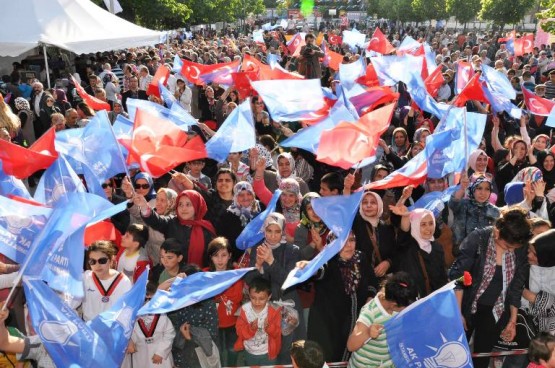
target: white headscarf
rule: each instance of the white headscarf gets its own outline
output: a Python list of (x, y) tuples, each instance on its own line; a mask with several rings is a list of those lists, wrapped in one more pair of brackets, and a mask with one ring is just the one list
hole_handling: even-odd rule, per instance
[(379, 221), (383, 213), (383, 202), (380, 196), (376, 193), (369, 191), (364, 194), (362, 199), (363, 201), (365, 196), (371, 195), (375, 198), (378, 206), (378, 211), (376, 216), (374, 217), (369, 217), (365, 216), (362, 207), (362, 200), (359, 209), (359, 213), (364, 220), (368, 222), (375, 228), (379, 225)]
[(420, 225), (423, 218), (429, 214), (432, 219), (435, 228), (435, 220), (434, 216), (432, 212), (426, 209), (419, 208), (411, 211), (410, 215), (411, 233), (412, 237), (416, 240), (420, 248), (427, 253), (431, 253), (432, 246), (431, 243), (434, 239), (433, 234), (430, 239), (424, 239), (421, 234)]

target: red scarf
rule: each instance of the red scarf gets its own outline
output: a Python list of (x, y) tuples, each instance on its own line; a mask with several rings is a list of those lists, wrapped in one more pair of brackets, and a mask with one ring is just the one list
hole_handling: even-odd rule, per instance
[(197, 192), (193, 190), (184, 190), (178, 196), (176, 202), (178, 206), (182, 196), (187, 196), (193, 205), (195, 211), (193, 220), (185, 220), (180, 217), (178, 211), (176, 211), (178, 219), (181, 225), (187, 226), (191, 226), (191, 233), (189, 242), (187, 263), (193, 263), (203, 268), (203, 261), (205, 250), (205, 242), (203, 228), (215, 235), (215, 230), (212, 224), (207, 220), (203, 219), (207, 212), (207, 206), (203, 197)]

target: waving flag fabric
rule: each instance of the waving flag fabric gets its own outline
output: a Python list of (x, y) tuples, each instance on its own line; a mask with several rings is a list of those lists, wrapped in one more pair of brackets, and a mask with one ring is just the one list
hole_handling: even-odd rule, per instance
[(168, 78), (170, 74), (170, 69), (164, 65), (160, 65), (157, 70), (146, 90), (147, 95), (153, 95), (161, 99), (161, 92), (159, 86), (160, 84), (164, 86), (167, 85)]
[(522, 90), (523, 96), (527, 107), (530, 112), (536, 115), (543, 116), (549, 116), (551, 112), (555, 106), (555, 102), (542, 97), (540, 97), (523, 87)]
[(431, 192), (425, 194), (416, 201), (413, 206), (409, 207), (409, 211), (413, 211), (414, 209), (421, 208), (427, 209), (433, 212), (435, 217), (439, 216), (445, 207), (445, 203), (448, 202), (452, 195), (454, 193), (459, 189), (460, 185), (454, 185), (442, 191), (438, 192), (437, 191)]
[(15, 176), (18, 179), (24, 179), (39, 170), (48, 168), (58, 157), (58, 152), (56, 151), (54, 142), (56, 133), (53, 127), (51, 128), (37, 140), (28, 148), (23, 147), (4, 140), (0, 140), (0, 159), (3, 169), (6, 174)]
[(350, 30), (344, 30), (342, 34), (342, 42), (350, 46), (353, 48), (358, 46), (363, 47), (365, 42), (366, 35), (356, 30), (348, 31)]
[(498, 71), (491, 67), (486, 65), (482, 65), (482, 76), (486, 83), (489, 89), (493, 92), (498, 93), (512, 100), (516, 98), (516, 92), (513, 87), (506, 75)]
[(363, 77), (366, 71), (366, 66), (363, 58), (361, 58), (356, 61), (352, 63), (346, 64), (339, 64), (339, 78), (343, 86), (348, 89), (351, 89), (356, 82), (358, 78)]
[(305, 43), (304, 37), (301, 36), (301, 33), (296, 33), (287, 43), (287, 51), (288, 49), (290, 55), (293, 55), (296, 51), (298, 49), (307, 43)]
[(442, 67), (440, 64), (424, 81), (426, 89), (431, 96), (435, 98), (437, 95), (440, 88), (445, 80), (442, 73)]
[(390, 56), (372, 57), (371, 61), (381, 85), (386, 86), (394, 86), (400, 81), (408, 80), (410, 78), (412, 71), (418, 71), (422, 70), (422, 58), (415, 57), (410, 55), (404, 55), (400, 56)]
[(393, 172), (383, 179), (378, 181), (372, 182), (366, 185), (365, 189), (371, 190), (376, 189), (385, 189), (412, 185), (416, 186), (421, 184), (425, 181), (427, 173), (427, 164), (425, 151), (422, 151), (410, 160), (401, 168)]
[(521, 56), (527, 53), (532, 53), (534, 48), (534, 35), (532, 34), (527, 34), (523, 36), (514, 40), (514, 55), (517, 56)]
[(317, 112), (325, 106), (324, 98), (319, 79), (311, 79), (307, 80), (273, 80), (255, 81), (250, 83), (262, 98), (266, 105), (271, 116), (274, 121), (292, 121), (297, 120), (308, 114)]
[(241, 65), (241, 60), (237, 60), (230, 63), (226, 63), (217, 69), (213, 69), (205, 73), (203, 73), (198, 77), (205, 83), (216, 83), (229, 86), (231, 85), (233, 81), (231, 73), (238, 71)]
[(389, 54), (395, 51), (395, 47), (390, 43), (382, 32), (377, 26), (370, 40), (368, 45), (367, 50), (377, 52), (381, 54)]
[(138, 315), (168, 313), (192, 305), (220, 294), (240, 279), (247, 273), (255, 269), (253, 268), (244, 268), (242, 269), (212, 272), (198, 272), (183, 278), (176, 278), (170, 287), (170, 291), (158, 290), (149, 303), (144, 306), (139, 310)]
[(232, 73), (233, 84), (239, 95), (242, 100), (252, 95), (254, 91), (251, 85), (251, 81), (255, 80), (259, 80), (258, 72), (252, 71), (243, 71)]
[[(228, 63), (221, 63), (208, 65), (202, 64), (197, 63), (183, 59), (182, 62), (183, 63), (180, 74), (184, 76), (188, 81), (197, 85), (202, 85), (204, 82), (202, 76), (209, 79), (213, 72), (218, 71), (223, 71), (228, 70), (231, 72), (233, 68), (237, 68), (237, 63), (236, 61)], [(231, 69), (226, 68), (231, 66)]]
[(344, 169), (348, 169), (358, 162), (375, 154), (379, 139), (382, 133), (388, 128), (396, 104), (390, 104), (372, 112), (363, 115), (356, 123), (342, 122), (332, 129), (324, 131), (321, 136), (317, 152), (317, 160), (333, 166), (337, 166)]
[(390, 354), (395, 367), (446, 367), (469, 368), (473, 367), (470, 350), (467, 342), (461, 319), (458, 305), (453, 290), (453, 284), (450, 283), (426, 297), (415, 302), (384, 324)]
[(388, 87), (372, 87), (363, 93), (350, 98), (349, 99), (354, 106), (357, 110), (357, 113), (361, 116), (366, 112), (372, 111), (375, 107), (395, 101), (399, 99), (399, 94), (393, 91)]
[(35, 192), (34, 199), (39, 202), (51, 206), (67, 193), (74, 192), (86, 192), (85, 187), (75, 172), (71, 167), (62, 154), (46, 171), (45, 171), (40, 180)]
[(328, 33), (328, 43), (331, 45), (341, 45), (343, 42), (342, 36), (331, 33)]
[(482, 85), (483, 83), (480, 78), (480, 74), (474, 74), (466, 84), (459, 94), (453, 102), (453, 105), (459, 107), (465, 106), (466, 102), (472, 100), (476, 100), (481, 102), (490, 103), (490, 102), (484, 93), (484, 90)]
[(307, 280), (314, 274), (342, 249), (349, 235), (355, 215), (358, 213), (360, 202), (364, 192), (360, 191), (348, 196), (335, 196), (319, 198), (315, 198), (312, 202), (313, 209), (326, 225), (332, 233), (336, 235), (336, 239), (326, 245), (318, 255), (314, 258), (302, 269), (294, 268), (288, 275), (282, 286), (282, 291)]
[(200, 137), (197, 136), (189, 140), (187, 134), (169, 120), (154, 115), (149, 112), (139, 109), (136, 114), (132, 139), (130, 143), (122, 142), (126, 147), (129, 152), (127, 164), (139, 163), (142, 171), (147, 172), (156, 178), (161, 176), (181, 163), (208, 157), (207, 156), (205, 146)]
[(28, 190), (24, 183), (20, 180), (13, 176), (5, 173), (2, 167), (2, 163), (0, 160), (0, 195), (7, 197), (17, 196), (26, 199), (31, 199), (31, 195), (30, 195)]
[(98, 111), (101, 110), (112, 111), (109, 103), (88, 94), (81, 85), (80, 83), (75, 80), (73, 76), (70, 76), (72, 83), (73, 83), (78, 94), (83, 100), (89, 106), (93, 109)]
[(263, 224), (265, 220), (270, 213), (274, 212), (277, 202), (282, 194), (281, 190), (277, 189), (274, 193), (268, 205), (264, 211), (259, 214), (247, 224), (241, 233), (236, 240), (236, 247), (241, 250), (245, 250), (249, 248), (254, 246), (259, 243), (264, 239)]
[(474, 70), (471, 63), (463, 61), (459, 61), (457, 64), (456, 81), (456, 88), (457, 94), (460, 94), (466, 86), (474, 74)]
[(182, 130), (187, 131), (191, 125), (196, 125), (198, 121), (178, 104), (172, 104), (171, 108), (169, 109), (161, 105), (151, 101), (135, 99), (128, 99), (127, 104), (129, 119), (134, 122), (137, 109), (145, 110), (159, 117), (166, 118), (178, 126)]
[(158, 86), (160, 93), (161, 97), (166, 106), (171, 109), (172, 105), (177, 101), (175, 97), (160, 80)]
[(250, 99), (248, 98), (232, 111), (232, 112), (226, 119), (216, 133), (206, 144), (206, 150), (209, 157), (223, 163), (227, 158), (230, 152), (242, 152), (255, 146), (256, 142), (256, 135)]

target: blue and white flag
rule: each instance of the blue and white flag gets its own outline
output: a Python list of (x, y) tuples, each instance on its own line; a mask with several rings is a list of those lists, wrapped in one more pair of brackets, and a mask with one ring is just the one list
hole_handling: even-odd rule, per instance
[(488, 65), (482, 65), (482, 77), (485, 81), (488, 87), (492, 92), (497, 93), (506, 97), (511, 100), (514, 100), (516, 97), (516, 92), (511, 83), (505, 74), (496, 70)]
[(274, 193), (268, 205), (264, 211), (259, 214), (247, 224), (241, 233), (236, 240), (236, 247), (241, 250), (245, 250), (256, 245), (261, 242), (264, 237), (264, 233), (263, 224), (267, 216), (271, 213), (275, 211), (276, 204), (280, 197), (282, 192), (278, 188)]
[(396, 367), (438, 367), (469, 368), (473, 367), (470, 352), (453, 288), (454, 284), (450, 283), (426, 297), (414, 303), (385, 323), (387, 342), (392, 360)]
[(410, 55), (406, 55), (398, 56), (393, 55), (389, 56), (372, 57), (371, 62), (375, 69), (380, 85), (387, 86), (394, 86), (400, 81), (409, 80), (412, 71), (419, 73), (422, 69), (423, 62), (421, 58)]
[(232, 113), (226, 119), (216, 133), (206, 144), (206, 150), (209, 157), (221, 163), (226, 160), (230, 152), (242, 152), (256, 146), (256, 135), (250, 99), (248, 98), (232, 111)]
[(23, 263), (28, 254), (34, 239), (41, 233), (53, 211), (51, 208), (32, 205), (0, 196), (0, 253), (12, 260), (18, 263)]
[(58, 158), (54, 162), (43, 174), (35, 191), (34, 200), (41, 203), (51, 206), (59, 200), (65, 193), (79, 192), (83, 193), (87, 191), (80, 179), (65, 158), (63, 154), (60, 154)]
[(330, 243), (326, 245), (318, 255), (314, 258), (302, 269), (295, 268), (290, 272), (282, 286), (282, 291), (307, 280), (332, 258), (341, 251), (349, 235), (355, 215), (358, 211), (359, 207), (364, 191), (360, 191), (348, 196), (335, 196), (320, 198), (315, 198), (311, 203), (314, 211), (322, 220), (330, 230), (337, 238)]
[(171, 109), (172, 105), (177, 102), (176, 98), (164, 85), (161, 80), (159, 80), (158, 85), (161, 97), (166, 106)]
[(125, 352), (132, 334), (134, 326), (139, 310), (144, 304), (148, 279), (149, 270), (145, 270), (131, 289), (119, 299), (116, 302), (110, 309), (101, 313), (92, 320), (86, 323), (94, 332), (109, 348), (111, 353), (111, 360), (117, 363), (116, 367), (120, 367), (125, 355)]
[(6, 174), (3, 170), (2, 166), (2, 162), (0, 160), (0, 195), (7, 197), (12, 196), (16, 196), (27, 199), (31, 199), (31, 195), (30, 195), (28, 190), (24, 183), (19, 179), (11, 175)]
[[(178, 113), (167, 108), (159, 104), (146, 100), (132, 99), (128, 99), (127, 104), (129, 119), (134, 122), (135, 118), (135, 115), (138, 108), (145, 110), (154, 115), (171, 120), (175, 124), (185, 131), (187, 131), (191, 125), (197, 124), (197, 120), (183, 109)], [(173, 104), (172, 108), (179, 105), (177, 104)]]
[(364, 58), (361, 58), (356, 61), (352, 63), (339, 65), (339, 78), (341, 82), (342, 86), (348, 90), (352, 88), (356, 84), (356, 80), (366, 74), (366, 67), (365, 63)]
[(438, 192), (437, 191), (431, 192), (425, 194), (416, 201), (413, 206), (409, 207), (409, 211), (419, 208), (423, 208), (432, 211), (436, 219), (441, 213), (445, 207), (445, 203), (449, 201), (453, 193), (459, 189), (460, 185), (454, 185), (442, 191)]
[(152, 298), (150, 302), (144, 306), (139, 310), (138, 315), (168, 313), (192, 305), (220, 294), (239, 280), (247, 273), (255, 269), (253, 267), (242, 269), (212, 272), (198, 272), (184, 278), (176, 278), (172, 284), (169, 291), (162, 290), (158, 290)]

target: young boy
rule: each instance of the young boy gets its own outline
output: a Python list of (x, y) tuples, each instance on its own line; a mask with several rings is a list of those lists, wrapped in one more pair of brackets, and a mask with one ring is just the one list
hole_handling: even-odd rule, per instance
[(249, 286), (249, 297), (250, 301), (241, 307), (240, 315), (236, 324), (236, 329), (238, 337), (234, 347), (236, 351), (245, 350), (245, 362), (247, 366), (262, 365), (273, 365), (281, 349), (281, 313), (280, 308), (276, 309), (269, 304), (271, 296), (271, 286), (269, 281), (259, 277), (253, 279)]
[(319, 194), (323, 197), (342, 194), (344, 185), (344, 180), (343, 176), (339, 173), (335, 172), (331, 172), (326, 174), (321, 178), (320, 183), (320, 189)]
[(319, 368), (328, 367), (325, 364), (324, 354), (322, 349), (320, 345), (314, 341), (308, 340), (299, 340), (292, 343), (290, 350), (292, 360), (292, 364), (294, 368)]
[(202, 173), (205, 166), (205, 161), (202, 159), (191, 161), (187, 163), (188, 171), (186, 174), (189, 179), (194, 183), (198, 185), (204, 190), (208, 190), (212, 188), (212, 184), (210, 178)]
[[(168, 317), (164, 314), (149, 314), (137, 318), (128, 348), (127, 354), (121, 368), (137, 367), (173, 368), (173, 360), (171, 352), (174, 338), (176, 333), (172, 324)], [(148, 282), (145, 303), (148, 303), (157, 290), (156, 283)]]
[(551, 336), (548, 332), (541, 332), (531, 341), (528, 352), (528, 357), (532, 363), (530, 363), (529, 368), (555, 368), (555, 356), (554, 352), (555, 348), (555, 337)]
[(121, 248), (116, 257), (117, 267), (117, 271), (121, 272), (131, 280), (135, 282), (142, 273), (151, 263), (146, 251), (145, 246), (149, 236), (147, 226), (142, 224), (137, 224), (135, 223), (128, 226), (126, 233), (122, 236), (121, 243)]

